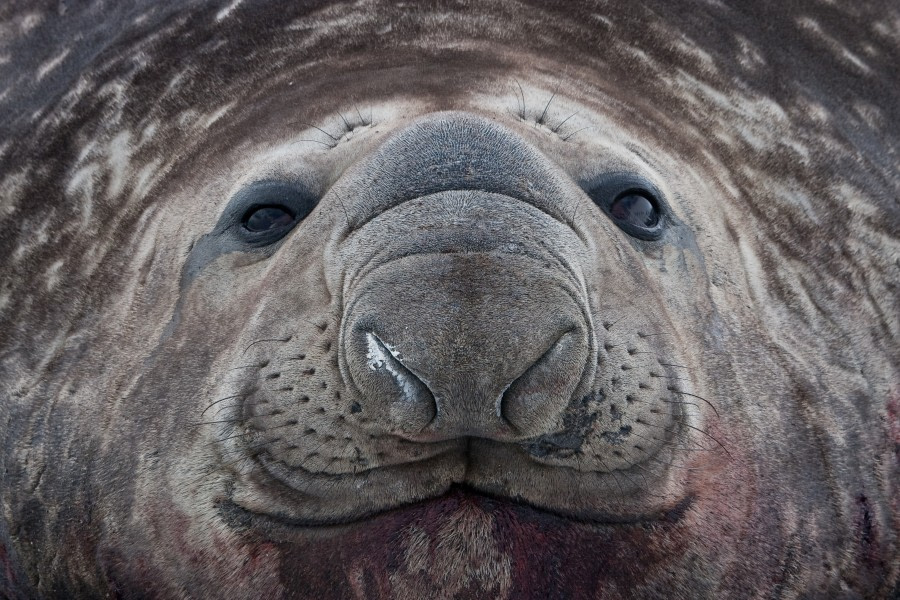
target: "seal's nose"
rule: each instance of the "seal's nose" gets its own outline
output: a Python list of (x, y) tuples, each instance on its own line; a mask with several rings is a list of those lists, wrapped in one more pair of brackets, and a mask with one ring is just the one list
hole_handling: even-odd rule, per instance
[(559, 429), (562, 414), (579, 384), (591, 352), (589, 329), (571, 292), (554, 279), (542, 275), (542, 266), (527, 258), (475, 253), (465, 254), (408, 256), (373, 274), (350, 310), (344, 353), (349, 373), (365, 401), (364, 407), (376, 421), (387, 421), (392, 432), (415, 441), (434, 441), (468, 436), (510, 441), (528, 438)]

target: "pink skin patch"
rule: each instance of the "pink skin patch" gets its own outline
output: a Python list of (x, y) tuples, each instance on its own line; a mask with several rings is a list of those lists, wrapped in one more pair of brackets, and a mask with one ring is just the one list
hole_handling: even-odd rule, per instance
[(382, 514), (325, 540), (281, 543), (281, 580), (286, 589), (305, 589), (333, 595), (337, 587), (347, 586), (356, 598), (399, 597), (454, 591), (461, 597), (484, 597), (490, 591), (495, 597), (524, 598), (545, 597), (549, 588), (566, 598), (593, 598), (600, 589), (627, 589), (639, 584), (663, 562), (684, 552), (685, 536), (676, 512), (660, 520), (624, 525), (604, 525), (578, 522), (504, 500), (492, 499), (462, 490), (454, 490), (440, 498)]

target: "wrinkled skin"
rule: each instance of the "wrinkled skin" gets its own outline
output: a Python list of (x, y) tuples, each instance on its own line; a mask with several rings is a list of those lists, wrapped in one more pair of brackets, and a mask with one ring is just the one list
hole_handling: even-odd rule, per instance
[[(0, 34), (0, 257), (0, 596), (166, 598), (890, 598), (900, 594), (898, 541), (900, 414), (898, 142), (900, 11), (891, 1), (844, 8), (825, 4), (533, 3), (303, 4), (249, 2), (3, 6)], [(629, 183), (651, 193), (658, 217), (654, 236), (619, 225), (608, 202)], [(288, 206), (286, 229), (254, 238), (245, 221), (256, 205)]]

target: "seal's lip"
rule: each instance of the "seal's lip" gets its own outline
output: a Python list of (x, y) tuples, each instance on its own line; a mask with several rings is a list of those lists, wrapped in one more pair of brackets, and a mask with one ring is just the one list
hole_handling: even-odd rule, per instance
[[(351, 472), (341, 473), (327, 473), (310, 471), (301, 465), (290, 467), (290, 470), (301, 472), (306, 477), (332, 481), (338, 479), (355, 478), (368, 473), (379, 472), (389, 472), (407, 468), (422, 468), (445, 458), (449, 454), (465, 449), (468, 441), (463, 438), (426, 443), (419, 443), (423, 446), (429, 445), (437, 448), (427, 455), (419, 458), (395, 463), (363, 468)], [(280, 483), (288, 487), (293, 488), (289, 480), (278, 473), (281, 469), (277, 466), (284, 463), (270, 456), (269, 451), (262, 451), (254, 458), (268, 474)]]
[(676, 524), (682, 519), (694, 502), (694, 496), (689, 494), (667, 506), (653, 512), (622, 515), (603, 513), (591, 516), (562, 512), (538, 506), (523, 500), (493, 495), (467, 485), (455, 483), (448, 486), (442, 494), (346, 519), (324, 520), (303, 519), (281, 514), (254, 511), (244, 507), (229, 498), (220, 499), (216, 504), (217, 512), (225, 523), (238, 528), (260, 528), (271, 532), (273, 528), (287, 532), (337, 531), (376, 521), (389, 516), (397, 516), (442, 502), (453, 496), (463, 496), (477, 502), (498, 506), (504, 505), (527, 511), (546, 518), (557, 519), (566, 523), (605, 528), (635, 526), (651, 524)]
[[(254, 493), (257, 500), (247, 507), (235, 495), (235, 487), (230, 485), (227, 498), (220, 498), (217, 505), (226, 521), (243, 526), (256, 522), (258, 526), (306, 530), (318, 530), (366, 523), (385, 515), (404, 517), (404, 511), (412, 511), (438, 503), (455, 491), (461, 491), (476, 499), (482, 499), (545, 516), (551, 516), (567, 522), (598, 526), (629, 525), (657, 522), (673, 522), (678, 521), (693, 501), (693, 495), (688, 489), (670, 497), (668, 502), (655, 503), (627, 513), (627, 503), (603, 502), (603, 508), (581, 510), (545, 502), (538, 502), (512, 490), (495, 490), (468, 479), (465, 475), (450, 478), (430, 490), (399, 502), (353, 510), (334, 517), (302, 515), (304, 499), (310, 490), (295, 485), (263, 465), (264, 479), (250, 486), (264, 485)], [(453, 452), (447, 449), (425, 458), (396, 465), (377, 467), (368, 472), (390, 472), (398, 468), (421, 467), (441, 460)], [(307, 476), (335, 482), (343, 476), (317, 474), (306, 472)], [(266, 510), (265, 496), (278, 501), (280, 508), (271, 512)], [(344, 488), (344, 493), (352, 494), (360, 493), (355, 486)], [(555, 466), (554, 469), (574, 471), (573, 467)], [(448, 442), (440, 442), (435, 445), (444, 446)]]

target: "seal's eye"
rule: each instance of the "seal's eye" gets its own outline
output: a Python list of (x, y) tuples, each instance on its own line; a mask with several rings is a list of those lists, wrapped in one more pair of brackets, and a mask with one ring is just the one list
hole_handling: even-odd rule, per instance
[(592, 200), (597, 204), (619, 228), (632, 237), (650, 241), (658, 239), (662, 236), (667, 225), (672, 222), (661, 194), (653, 184), (638, 174), (618, 172), (602, 174), (583, 183), (583, 187)]
[(294, 181), (263, 180), (251, 184), (243, 188), (232, 197), (213, 233), (217, 236), (229, 234), (219, 239), (229, 239), (249, 247), (260, 248), (272, 245), (284, 238), (301, 222), (312, 213), (318, 202), (318, 195), (302, 182)]
[(256, 233), (271, 231), (286, 227), (291, 227), (294, 223), (295, 217), (285, 207), (277, 206), (264, 206), (260, 207), (254, 207), (247, 211), (242, 220), (244, 226), (248, 231)]
[(653, 228), (659, 221), (659, 212), (652, 200), (642, 193), (630, 191), (616, 198), (610, 207), (609, 212), (614, 219), (636, 227)]

